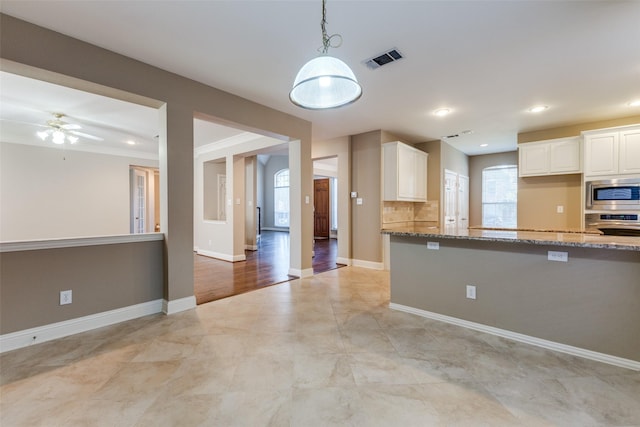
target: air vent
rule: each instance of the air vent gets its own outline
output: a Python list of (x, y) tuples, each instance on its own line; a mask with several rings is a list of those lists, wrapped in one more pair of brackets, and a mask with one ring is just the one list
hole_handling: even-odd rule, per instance
[(402, 54), (395, 48), (363, 62), (371, 69), (376, 69), (382, 66), (398, 60), (403, 58)]

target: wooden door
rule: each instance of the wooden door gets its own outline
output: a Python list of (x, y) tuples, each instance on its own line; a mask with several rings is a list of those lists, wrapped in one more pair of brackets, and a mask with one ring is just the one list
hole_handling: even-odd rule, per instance
[(314, 182), (314, 238), (329, 238), (329, 232), (330, 206), (329, 179), (316, 179)]

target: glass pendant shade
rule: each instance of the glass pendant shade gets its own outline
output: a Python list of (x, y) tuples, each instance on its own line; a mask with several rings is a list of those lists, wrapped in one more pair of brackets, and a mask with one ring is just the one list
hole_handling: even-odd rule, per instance
[(362, 94), (362, 90), (352, 70), (342, 61), (334, 57), (323, 55), (309, 61), (301, 68), (297, 75), (290, 93), (290, 100), (298, 106), (309, 109), (328, 109), (335, 108), (349, 104), (359, 99)]

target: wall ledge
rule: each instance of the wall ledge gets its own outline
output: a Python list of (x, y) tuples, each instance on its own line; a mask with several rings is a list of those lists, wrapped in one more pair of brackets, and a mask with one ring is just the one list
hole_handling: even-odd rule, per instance
[(560, 343), (526, 335), (482, 324), (461, 319), (390, 302), (389, 308), (417, 315), (423, 317), (448, 323), (512, 340), (584, 358), (633, 370), (640, 371), (640, 361), (632, 360), (589, 350)]
[(6, 334), (0, 336), (0, 353), (13, 350), (91, 330), (133, 319), (162, 312), (163, 304), (163, 299), (156, 300), (86, 316)]
[(164, 233), (146, 233), (144, 234), (133, 234), (69, 238), (34, 240), (0, 242), (0, 253), (25, 251), (32, 250), (53, 249), (74, 247), (97, 246), (112, 244), (132, 243), (150, 241), (160, 241), (164, 240)]

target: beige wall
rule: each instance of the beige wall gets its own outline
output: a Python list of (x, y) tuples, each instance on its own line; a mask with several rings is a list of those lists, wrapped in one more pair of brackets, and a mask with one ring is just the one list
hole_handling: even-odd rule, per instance
[(2, 142), (0, 146), (0, 222), (0, 241), (12, 241), (130, 234), (130, 165), (157, 167), (158, 161), (61, 149), (56, 147), (42, 147)]
[[(162, 231), (164, 235), (164, 299), (170, 301), (193, 297), (193, 208), (194, 204), (193, 141), (193, 116), (212, 117), (221, 122), (232, 123), (244, 129), (276, 137), (288, 142), (292, 177), (295, 184), (292, 188), (291, 267), (299, 271), (311, 269), (312, 232), (313, 215), (311, 204), (303, 204), (304, 195), (312, 195), (311, 124), (306, 121), (104, 49), (2, 14), (0, 18), (0, 52), (3, 70), (147, 105), (159, 109), (160, 178)], [(52, 275), (64, 276), (64, 271), (55, 271)], [(76, 263), (75, 268), (81, 270), (86, 268)], [(111, 264), (111, 269), (116, 270), (119, 266)]]
[[(518, 187), (517, 222), (519, 228), (526, 228), (556, 230), (576, 230), (581, 229), (582, 203), (582, 174), (572, 174), (570, 175), (563, 175), (532, 177), (518, 178)], [(557, 206), (563, 206), (563, 213), (557, 213)]]
[(483, 155), (473, 156), (469, 157), (470, 199), (470, 226), (482, 226), (482, 170), (488, 167), (503, 165), (518, 165), (518, 157), (517, 152), (509, 152)]
[(640, 115), (614, 119), (597, 121), (542, 130), (529, 132), (525, 132), (518, 134), (518, 143), (532, 142), (565, 137), (578, 136), (583, 131), (636, 124), (640, 123)]

